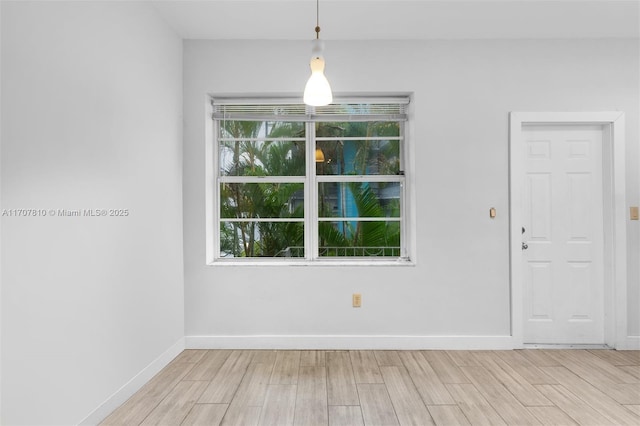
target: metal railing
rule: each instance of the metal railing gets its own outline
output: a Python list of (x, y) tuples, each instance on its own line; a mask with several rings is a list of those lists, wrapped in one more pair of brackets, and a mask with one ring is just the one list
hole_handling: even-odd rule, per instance
[[(379, 247), (340, 247), (324, 246), (319, 248), (319, 257), (400, 257), (401, 252), (400, 247), (381, 246)], [(292, 246), (284, 249), (277, 253), (274, 257), (304, 257), (304, 247), (300, 246)]]

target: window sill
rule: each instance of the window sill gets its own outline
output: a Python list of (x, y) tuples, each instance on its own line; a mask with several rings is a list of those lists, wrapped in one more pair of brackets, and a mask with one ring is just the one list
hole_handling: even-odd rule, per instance
[(315, 260), (311, 261), (306, 259), (281, 261), (282, 260), (271, 260), (239, 259), (235, 258), (233, 259), (221, 259), (206, 263), (207, 266), (220, 267), (242, 267), (246, 266), (251, 267), (257, 266), (298, 267), (341, 267), (360, 267), (364, 266), (368, 267), (372, 266), (399, 267), (416, 266), (415, 261), (408, 259), (387, 260), (375, 259), (361, 259), (353, 260), (337, 259)]

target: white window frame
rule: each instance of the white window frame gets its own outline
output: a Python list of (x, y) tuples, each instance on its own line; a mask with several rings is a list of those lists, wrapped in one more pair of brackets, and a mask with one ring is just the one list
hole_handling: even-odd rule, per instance
[[(206, 264), (211, 266), (226, 265), (349, 265), (379, 265), (386, 266), (407, 265), (414, 266), (412, 252), (415, 247), (412, 216), (410, 209), (408, 176), (413, 164), (409, 159), (409, 118), (397, 119), (405, 122), (400, 127), (400, 168), (402, 173), (398, 175), (316, 175), (315, 150), (316, 146), (315, 125), (317, 121), (370, 121), (367, 116), (355, 117), (336, 116), (332, 119), (317, 120), (310, 117), (305, 120), (305, 135), (306, 172), (304, 176), (269, 176), (260, 178), (260, 182), (289, 183), (303, 183), (305, 196), (304, 201), (304, 241), (305, 257), (243, 258), (231, 258), (221, 257), (220, 248), (220, 203), (218, 189), (221, 182), (255, 183), (255, 177), (233, 176), (221, 177), (219, 171), (219, 159), (218, 122), (213, 119), (213, 102), (251, 103), (263, 105), (276, 104), (301, 104), (300, 99), (280, 98), (231, 98), (210, 96), (207, 102), (206, 115), (205, 179), (206, 247)], [(389, 218), (400, 222), (400, 257), (356, 256), (319, 257), (319, 238), (317, 230), (318, 223), (322, 221), (334, 222), (347, 219), (351, 221), (367, 220), (367, 218), (318, 218), (318, 184), (326, 182), (399, 182), (401, 192), (400, 215), (397, 219)], [(335, 104), (361, 104), (395, 102), (409, 104), (409, 95), (339, 98), (334, 99)], [(289, 218), (260, 220), (294, 222), (299, 220)], [(322, 137), (326, 141), (332, 138)]]

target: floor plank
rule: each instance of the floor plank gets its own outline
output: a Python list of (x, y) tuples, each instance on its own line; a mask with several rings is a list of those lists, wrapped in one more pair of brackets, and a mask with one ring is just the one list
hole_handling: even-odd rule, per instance
[(273, 366), (269, 364), (251, 364), (248, 368), (246, 373), (242, 380), (240, 385), (232, 401), (232, 404), (240, 404), (246, 406), (262, 406), (263, 404), (267, 389), (267, 386), (271, 377)]
[(528, 409), (543, 425), (554, 426), (577, 425), (577, 423), (569, 416), (566, 413), (556, 406), (538, 406), (534, 407), (528, 407)]
[(541, 384), (558, 384), (557, 381), (545, 373), (541, 370), (524, 356), (523, 356), (522, 351), (516, 350), (510, 351), (507, 350), (503, 351), (493, 351), (496, 355), (508, 365), (530, 384), (532, 385)]
[(594, 385), (603, 384), (614, 384), (621, 383), (636, 384), (640, 382), (637, 378), (630, 375), (589, 352), (584, 350), (577, 350), (575, 351), (565, 351), (557, 355), (562, 357), (562, 365)]
[(328, 425), (327, 391), (326, 378), (326, 368), (323, 366), (305, 366), (300, 367), (295, 407), (294, 424), (301, 426), (306, 425), (311, 426), (315, 426)]
[(359, 405), (359, 400), (354, 375), (349, 353), (345, 351), (326, 352), (327, 375), (328, 405)]
[(418, 351), (403, 351), (398, 354), (402, 360), (425, 404), (430, 405), (449, 405), (455, 403), (449, 392), (430, 365)]
[(606, 425), (611, 424), (611, 420), (605, 417), (600, 413), (594, 409), (587, 403), (569, 391), (561, 385), (537, 385), (536, 387), (550, 400), (560, 409), (574, 419), (581, 425)]
[(522, 356), (533, 364), (537, 367), (542, 367), (559, 366), (563, 365), (554, 357), (554, 350), (533, 349), (531, 350), (526, 350), (518, 351)]
[(599, 386), (600, 390), (620, 404), (627, 405), (640, 405), (640, 384), (617, 384), (613, 385), (607, 385)]
[(640, 416), (640, 405), (625, 405), (625, 408), (629, 410), (635, 414), (639, 416)]
[(380, 368), (386, 387), (400, 425), (407, 425), (424, 426), (434, 424), (430, 414), (408, 373), (404, 367), (389, 366), (385, 366)]
[(372, 351), (349, 351), (349, 353), (354, 373), (354, 377), (357, 384), (362, 383), (383, 383), (382, 375), (381, 375), (375, 355)]
[(619, 366), (618, 368), (630, 375), (639, 379), (640, 379), (640, 366)]
[(200, 404), (196, 403), (181, 424), (181, 426), (216, 426), (220, 425), (228, 407), (228, 404)]
[(111, 425), (139, 425), (147, 416), (162, 400), (189, 372), (194, 367), (194, 363), (170, 363), (147, 383), (135, 394), (120, 407), (108, 416), (101, 424), (102, 426)]
[(200, 361), (204, 357), (208, 351), (206, 350), (201, 350), (187, 349), (180, 353), (171, 363), (196, 363)]
[(298, 372), (300, 364), (301, 352), (299, 351), (278, 351), (271, 379), (269, 384), (297, 384), (298, 376)]
[(252, 355), (250, 351), (233, 351), (226, 360), (203, 393), (199, 402), (211, 404), (229, 404), (231, 401), (252, 359)]
[(394, 413), (394, 409), (386, 388), (384, 384), (358, 384), (357, 387), (360, 400), (365, 426), (395, 426), (399, 425), (398, 420)]
[(451, 395), (458, 406), (472, 425), (507, 425), (502, 418), (476, 388), (473, 384), (450, 384), (446, 386)]
[[(562, 367), (543, 367), (543, 370), (554, 376), (565, 389), (570, 389), (570, 392), (574, 394), (584, 402), (607, 418), (609, 423), (638, 425), (640, 422), (640, 418), (627, 410), (609, 396), (566, 368)], [(577, 420), (580, 421), (572, 415), (568, 413)]]
[(302, 351), (301, 353), (300, 366), (326, 366), (326, 359), (324, 351), (317, 351), (310, 350), (306, 351)]
[(429, 363), (440, 379), (442, 383), (447, 384), (469, 383), (469, 379), (465, 375), (449, 356), (446, 351), (421, 351), (422, 354)]
[(178, 425), (183, 421), (206, 387), (209, 382), (201, 381), (180, 381), (176, 386), (145, 419), (141, 424), (146, 426), (151, 425)]
[(206, 353), (198, 363), (196, 363), (184, 380), (196, 381), (212, 380), (224, 363), (232, 351), (228, 350), (211, 350)]
[(460, 408), (456, 405), (429, 405), (428, 409), (434, 421), (437, 426), (459, 426), (470, 425), (469, 421)]
[(507, 424), (518, 425), (537, 425), (541, 423), (510, 393), (508, 389), (504, 386), (484, 367), (460, 367), (464, 373), (481, 393), (486, 400), (494, 407)]
[(272, 373), (273, 365), (259, 363), (250, 365), (222, 421), (222, 425), (240, 425), (244, 426), (257, 425), (267, 392), (267, 387)]
[(361, 409), (359, 405), (355, 406), (329, 406), (329, 426), (364, 426), (364, 422)]
[(493, 353), (489, 352), (488, 353), (478, 354), (476, 356), (482, 363), (485, 368), (525, 406), (548, 406), (553, 404), (546, 398), (526, 380), (514, 369), (497, 355)]
[(606, 350), (590, 350), (589, 352), (597, 356), (612, 365), (617, 366), (636, 366), (640, 365), (640, 351), (628, 351)]
[(251, 362), (254, 363), (270, 364), (274, 365), (277, 357), (277, 350), (253, 350), (252, 355)]
[(296, 385), (269, 384), (267, 389), (267, 393), (258, 424), (260, 426), (286, 426), (293, 425), (295, 405), (296, 395)]
[(463, 366), (480, 366), (479, 362), (475, 355), (482, 353), (487, 351), (478, 351), (456, 350), (447, 350), (446, 353), (458, 367)]
[(252, 406), (242, 406), (231, 404), (222, 420), (221, 426), (257, 426), (259, 421), (262, 410), (262, 407)]
[(404, 366), (397, 352), (392, 350), (379, 350), (374, 352), (379, 367), (386, 366)]

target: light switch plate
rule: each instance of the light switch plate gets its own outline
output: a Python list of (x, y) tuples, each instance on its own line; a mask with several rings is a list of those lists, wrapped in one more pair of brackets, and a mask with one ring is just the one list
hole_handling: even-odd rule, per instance
[(354, 293), (352, 296), (352, 303), (354, 308), (358, 308), (361, 307), (362, 299), (362, 297), (360, 293)]
[(639, 220), (639, 207), (635, 206), (634, 207), (630, 207), (630, 220)]

